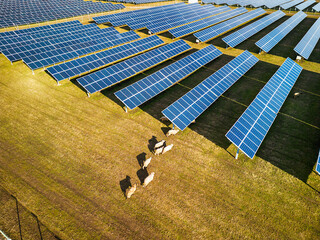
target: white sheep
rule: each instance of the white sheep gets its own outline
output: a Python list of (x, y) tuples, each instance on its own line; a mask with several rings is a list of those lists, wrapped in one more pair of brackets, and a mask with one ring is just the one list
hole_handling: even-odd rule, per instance
[(295, 98), (299, 97), (302, 93), (300, 92), (296, 92), (295, 94), (294, 92), (293, 98)]
[(168, 137), (172, 135), (176, 135), (179, 131), (179, 129), (173, 130), (175, 129), (172, 129), (168, 131), (166, 135)]
[(164, 146), (164, 145), (166, 141), (164, 140), (163, 140), (159, 141), (159, 142), (155, 144), (154, 149), (160, 148), (160, 147)]
[(154, 176), (155, 173), (153, 171), (149, 176), (145, 178), (143, 185), (143, 187), (145, 187), (153, 180)]
[(171, 150), (173, 146), (173, 144), (171, 144), (167, 146), (163, 149), (162, 155), (163, 154)]
[(136, 190), (137, 186), (137, 184), (132, 185), (134, 186), (128, 188), (127, 190), (126, 197), (129, 198), (131, 197)]
[(142, 169), (146, 168), (150, 163), (152, 158), (151, 156), (150, 158), (146, 159), (143, 164)]
[(155, 149), (154, 152), (155, 155), (159, 155), (162, 154), (164, 147), (163, 145), (162, 147)]

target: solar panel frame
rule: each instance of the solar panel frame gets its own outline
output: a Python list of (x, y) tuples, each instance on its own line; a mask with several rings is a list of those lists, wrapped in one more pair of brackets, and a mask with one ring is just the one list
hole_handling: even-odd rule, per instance
[[(102, 90), (110, 87), (134, 76), (166, 61), (191, 49), (191, 48), (184, 40), (180, 40), (160, 47), (120, 62), (109, 67), (85, 76), (77, 80), (81, 86), (87, 90), (91, 94)], [(98, 89), (93, 89), (89, 86), (96, 84), (97, 83), (104, 88)]]
[(314, 0), (308, 0), (296, 6), (297, 9), (301, 11), (305, 10), (307, 8), (313, 4), (317, 2)]
[(247, 26), (221, 39), (229, 46), (233, 48), (249, 38), (260, 31), (286, 15), (286, 14), (279, 10), (268, 15), (263, 18), (258, 20)]
[(316, 171), (320, 176), (320, 149), (319, 151), (318, 158), (315, 170), (316, 170)]
[(303, 0), (295, 0), (293, 1), (292, 1), (285, 3), (279, 6), (281, 7), (281, 8), (285, 10), (295, 6), (305, 1)]
[(162, 111), (162, 114), (168, 118), (176, 127), (183, 131), (187, 127), (207, 109), (225, 92), (236, 82), (260, 60), (254, 56), (246, 50), (246, 51), (239, 55), (203, 81), (190, 91)]
[(258, 150), (272, 125), (277, 115), (299, 76), (303, 68), (288, 57), (286, 60), (271, 78), (258, 94), (256, 97), (227, 133), (226, 136), (234, 145), (252, 159)]
[(319, 42), (320, 34), (320, 19), (319, 17), (316, 21), (304, 36), (299, 42), (294, 49), (294, 51), (305, 59), (308, 59), (312, 53), (312, 52), (317, 44), (318, 40)]
[(213, 39), (235, 28), (260, 16), (266, 14), (266, 11), (260, 8), (257, 9), (249, 12), (248, 12), (236, 17), (226, 21), (218, 24), (212, 27), (205, 29), (194, 34), (193, 34), (197, 39), (198, 42), (205, 42)]
[(320, 3), (316, 4), (316, 5), (312, 7), (313, 10), (317, 12), (320, 12)]
[(268, 52), (276, 45), (291, 31), (305, 18), (308, 16), (304, 13), (305, 12), (300, 11), (299, 12), (295, 14), (276, 28), (268, 34), (255, 43), (255, 45), (265, 52)]
[(154, 97), (172, 86), (177, 83), (181, 81), (206, 64), (212, 61), (223, 54), (220, 51), (212, 45), (210, 45), (205, 48), (197, 51), (162, 69), (119, 91), (115, 93), (116, 97), (126, 105), (129, 109), (133, 109), (148, 101)]

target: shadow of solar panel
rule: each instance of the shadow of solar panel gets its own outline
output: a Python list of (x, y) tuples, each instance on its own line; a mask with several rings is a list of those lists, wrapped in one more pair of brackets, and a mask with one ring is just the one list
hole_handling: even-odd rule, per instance
[(233, 47), (234, 47), (241, 43), (252, 36), (265, 28), (270, 25), (284, 16), (286, 14), (279, 10), (279, 11), (273, 13), (249, 25), (227, 36), (222, 39), (228, 46)]
[(264, 10), (259, 8), (259, 9), (254, 10), (241, 15), (224, 22), (218, 24), (214, 26), (201, 31), (194, 34), (198, 41), (205, 42), (214, 38), (238, 26), (254, 19), (266, 13)]
[(60, 64), (49, 68), (47, 70), (58, 82), (68, 78), (74, 77), (84, 73), (86, 73), (118, 61), (140, 53), (144, 51), (148, 50), (165, 43), (157, 36), (153, 36), (146, 38), (130, 43), (107, 50), (94, 54), (88, 56), (73, 60), (67, 63)]
[[(92, 94), (93, 93), (109, 87), (127, 79), (133, 76), (146, 70), (187, 51), (191, 49), (191, 48), (184, 40), (180, 40), (172, 43), (142, 54), (126, 60), (91, 74), (85, 76), (77, 80), (82, 86)], [(102, 87), (97, 89), (97, 84)]]
[(305, 35), (300, 41), (294, 49), (294, 51), (304, 58), (307, 59), (309, 58), (316, 45), (319, 40), (320, 36), (320, 18), (317, 19), (317, 20), (308, 31)]
[(222, 95), (226, 91), (239, 79), (259, 61), (257, 58), (247, 51), (245, 51), (202, 82), (186, 94), (162, 111), (163, 115), (167, 117), (171, 122), (181, 130), (184, 130), (188, 126)]
[(188, 76), (206, 64), (212, 61), (216, 58), (223, 54), (211, 44), (205, 48), (200, 50), (154, 73), (131, 85), (115, 93), (116, 97), (125, 104), (128, 108), (132, 109), (139, 106), (165, 90)]
[(290, 18), (275, 29), (255, 43), (259, 48), (265, 52), (268, 52), (277, 44), (291, 31), (307, 16), (306, 14), (300, 11), (291, 17)]
[(248, 157), (253, 158), (270, 128), (288, 95), (299, 76), (302, 70), (302, 68), (288, 57), (286, 60), (272, 77), (237, 121), (228, 132), (226, 136), (229, 140), (247, 155)]

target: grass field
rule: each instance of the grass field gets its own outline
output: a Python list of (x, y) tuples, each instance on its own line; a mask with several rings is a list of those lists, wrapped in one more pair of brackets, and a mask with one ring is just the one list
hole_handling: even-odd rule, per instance
[[(283, 18), (240, 45), (235, 49), (226, 49), (220, 37), (208, 43), (195, 44), (192, 35), (184, 38), (195, 49), (89, 98), (74, 81), (64, 81), (60, 87), (43, 69), (33, 74), (22, 61), (12, 64), (0, 54), (0, 193), (2, 206), (0, 210), (0, 229), (14, 239), (19, 239), (20, 229), (16, 219), (18, 204), (20, 213), (21, 233), (24, 239), (40, 239), (39, 228), (43, 239), (271, 239), (320, 239), (320, 176), (313, 171), (320, 145), (320, 42), (309, 60), (299, 63), (304, 69), (254, 159), (250, 159), (241, 153), (238, 160), (234, 159), (236, 149), (224, 136), (266, 83), (287, 57), (295, 58), (294, 47), (316, 20), (308, 17), (287, 37), (268, 54), (259, 54), (255, 42), (282, 22)], [(164, 132), (170, 127), (159, 121), (162, 110), (240, 53), (247, 49), (261, 60), (187, 129), (176, 136), (166, 139)], [(184, 80), (135, 110), (125, 113), (120, 102), (113, 96), (115, 92), (206, 45), (214, 43), (224, 54)], [(149, 148), (155, 138), (175, 144), (173, 150), (162, 156), (154, 156), (147, 172), (140, 170), (139, 160), (152, 155)], [(130, 200), (124, 198), (123, 188), (130, 183), (139, 183), (147, 173), (155, 172), (154, 181), (146, 188), (140, 187)], [(167, 42), (173, 42), (166, 32), (159, 36)], [(304, 92), (298, 99), (292, 99), (293, 92)], [(148, 35), (140, 31), (142, 38)], [(125, 32), (127, 28), (116, 28)]]

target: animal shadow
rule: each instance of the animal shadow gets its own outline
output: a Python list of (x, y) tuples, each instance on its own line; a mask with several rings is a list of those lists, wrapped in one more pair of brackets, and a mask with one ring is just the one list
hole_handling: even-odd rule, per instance
[(165, 136), (167, 134), (170, 129), (171, 131), (171, 128), (169, 127), (161, 127), (161, 129)]
[(120, 186), (121, 190), (123, 193), (126, 198), (126, 190), (130, 187), (132, 186), (131, 181), (130, 175), (129, 177), (127, 174), (126, 178), (120, 181)]
[(148, 173), (147, 169), (146, 168), (144, 169), (140, 169), (137, 171), (137, 175), (140, 181), (141, 186), (144, 182), (145, 178), (147, 178), (149, 174)]
[(138, 161), (139, 166), (142, 167), (144, 162), (146, 159), (146, 153), (144, 152), (140, 154), (136, 156), (136, 157)]
[(155, 145), (158, 141), (156, 136), (152, 136), (152, 138), (148, 140), (149, 144), (148, 143), (148, 148), (150, 152), (153, 152), (154, 148)]

